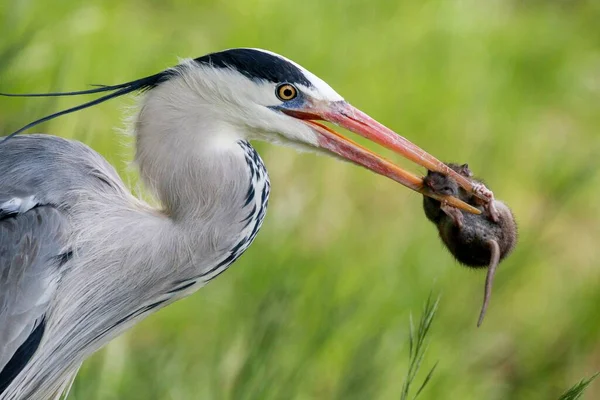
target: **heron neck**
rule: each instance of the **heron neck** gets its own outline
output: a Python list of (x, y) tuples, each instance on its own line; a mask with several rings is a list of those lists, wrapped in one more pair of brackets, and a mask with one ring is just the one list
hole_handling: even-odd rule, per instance
[(227, 118), (221, 114), (225, 110), (215, 110), (199, 91), (191, 91), (178, 79), (151, 90), (144, 99), (134, 127), (136, 139), (136, 160), (142, 178), (160, 200), (172, 228), (165, 231), (173, 233), (173, 242), (182, 243), (193, 252), (196, 259), (219, 266), (216, 270), (210, 272), (211, 277), (225, 268), (249, 246), (261, 225), (265, 212), (269, 190), (268, 177), (259, 156), (245, 139), (243, 129), (226, 122)]
[[(238, 141), (235, 148), (227, 152), (213, 152), (203, 157), (192, 157), (184, 150), (179, 160), (171, 159), (169, 176), (153, 177), (157, 193), (166, 208), (165, 212), (173, 223), (171, 228), (166, 231), (172, 233), (170, 243), (177, 243), (179, 254), (189, 254), (187, 265), (191, 268), (182, 282), (188, 292), (195, 290), (198, 286), (211, 280), (225, 270), (248, 248), (255, 238), (265, 217), (270, 187), (267, 172), (257, 152), (245, 141)], [(165, 251), (172, 251), (171, 247)]]
[(136, 159), (142, 179), (161, 201), (167, 215), (177, 222), (199, 219), (205, 222), (214, 218), (235, 220), (236, 215), (222, 215), (235, 213), (240, 207), (235, 204), (243, 204), (249, 173), (243, 150), (237, 142), (244, 139), (243, 131), (224, 122), (199, 92), (190, 90), (182, 79), (174, 79), (149, 91), (143, 101), (134, 126), (136, 141)]
[(236, 141), (229, 146), (209, 146), (205, 143), (195, 143), (177, 146), (172, 141), (153, 150), (145, 147), (139, 139), (137, 160), (142, 178), (153, 191), (163, 205), (165, 214), (177, 223), (196, 222), (209, 223), (214, 220), (224, 223), (233, 223), (242, 211), (251, 174), (242, 149)]

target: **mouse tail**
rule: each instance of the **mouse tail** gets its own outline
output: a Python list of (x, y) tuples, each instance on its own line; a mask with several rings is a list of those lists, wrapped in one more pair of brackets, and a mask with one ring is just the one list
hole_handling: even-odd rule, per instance
[(497, 241), (493, 240), (487, 241), (491, 251), (491, 258), (486, 278), (485, 284), (483, 304), (478, 321), (477, 326), (480, 327), (483, 321), (486, 312), (488, 307), (491, 296), (492, 288), (496, 270), (499, 263), (500, 255), (500, 249)]

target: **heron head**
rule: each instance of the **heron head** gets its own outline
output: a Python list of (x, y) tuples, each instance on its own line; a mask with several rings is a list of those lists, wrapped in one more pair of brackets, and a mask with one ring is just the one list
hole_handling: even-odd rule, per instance
[[(294, 62), (274, 53), (258, 49), (237, 48), (211, 54), (192, 60), (187, 60), (171, 71), (179, 78), (179, 83), (201, 98), (200, 103), (209, 110), (213, 118), (229, 125), (245, 139), (256, 139), (325, 153), (352, 162), (396, 181), (411, 189), (434, 197), (438, 196), (424, 186), (421, 178), (403, 169), (347, 137), (324, 125), (320, 121), (330, 122), (383, 146), (427, 169), (449, 175), (468, 191), (472, 191), (471, 182), (426, 152), (351, 105), (324, 81)], [(446, 201), (460, 208), (474, 210), (455, 198), (445, 196)]]

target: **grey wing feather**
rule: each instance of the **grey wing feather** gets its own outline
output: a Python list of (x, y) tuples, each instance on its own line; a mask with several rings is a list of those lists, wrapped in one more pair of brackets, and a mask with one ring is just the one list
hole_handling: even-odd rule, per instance
[(46, 312), (60, 277), (60, 267), (64, 260), (66, 239), (67, 223), (65, 216), (53, 206), (39, 206), (27, 211), (0, 219), (0, 372), (4, 368), (15, 352), (38, 325)]
[[(32, 134), (14, 137), (0, 146), (0, 209), (4, 203), (8, 208), (21, 210), (32, 203), (55, 205), (62, 210), (76, 203), (81, 192), (101, 193), (107, 191), (112, 193), (116, 190), (123, 194), (129, 193), (113, 168), (103, 157), (82, 143), (53, 136)], [(12, 202), (14, 198), (21, 199), (16, 203)]]
[(116, 172), (100, 155), (82, 143), (53, 136), (33, 134), (15, 137), (0, 145), (0, 375), (11, 357), (44, 316), (60, 278), (61, 255), (70, 249), (66, 248), (71, 235), (69, 222), (72, 216), (70, 212), (72, 206), (80, 201), (80, 197), (111, 192), (127, 193)]

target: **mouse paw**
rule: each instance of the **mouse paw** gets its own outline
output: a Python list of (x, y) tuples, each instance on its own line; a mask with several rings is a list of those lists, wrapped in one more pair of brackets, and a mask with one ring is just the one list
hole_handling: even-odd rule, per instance
[(452, 219), (455, 225), (460, 229), (462, 229), (463, 223), (463, 217), (462, 212), (458, 209), (445, 203), (443, 203), (440, 207), (441, 210)]
[(487, 198), (490, 202), (494, 200), (494, 196), (493, 192), (486, 187), (483, 183), (477, 182), (473, 182), (473, 191)]
[(499, 212), (498, 212), (496, 207), (494, 201), (492, 200), (484, 206), (484, 208), (487, 213), (490, 217), (493, 222), (498, 223), (499, 221)]
[(473, 188), (475, 192), (485, 197), (488, 200), (484, 206), (485, 210), (492, 220), (492, 221), (497, 223), (499, 220), (499, 214), (494, 204), (495, 199), (492, 191), (487, 188), (484, 184), (476, 182), (478, 183), (473, 183)]

